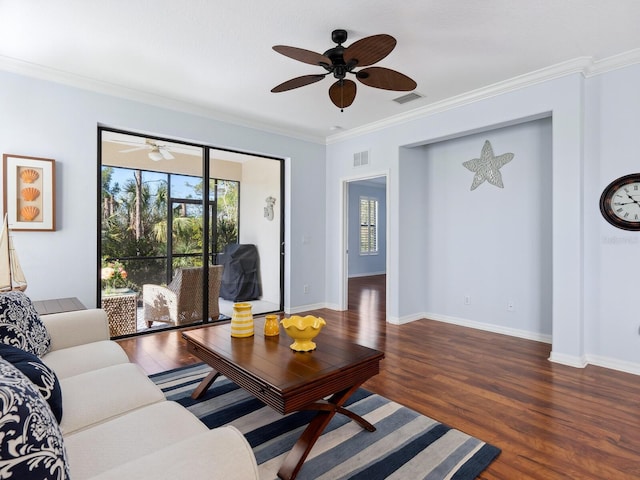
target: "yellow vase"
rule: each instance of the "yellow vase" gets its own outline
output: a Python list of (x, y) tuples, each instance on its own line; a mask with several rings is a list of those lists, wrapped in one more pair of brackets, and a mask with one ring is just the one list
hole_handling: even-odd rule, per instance
[(279, 324), (277, 315), (266, 315), (265, 319), (264, 330), (264, 336), (274, 336), (279, 335)]
[(240, 338), (245, 337), (249, 337), (254, 335), (254, 325), (253, 316), (251, 310), (252, 307), (250, 303), (234, 303), (233, 308), (233, 312), (231, 322), (231, 336)]

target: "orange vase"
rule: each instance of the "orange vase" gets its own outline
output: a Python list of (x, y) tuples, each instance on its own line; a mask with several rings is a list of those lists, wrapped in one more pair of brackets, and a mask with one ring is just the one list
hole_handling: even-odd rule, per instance
[(278, 316), (270, 314), (271, 315), (266, 315), (265, 319), (264, 330), (264, 336), (274, 336), (279, 335), (279, 327)]

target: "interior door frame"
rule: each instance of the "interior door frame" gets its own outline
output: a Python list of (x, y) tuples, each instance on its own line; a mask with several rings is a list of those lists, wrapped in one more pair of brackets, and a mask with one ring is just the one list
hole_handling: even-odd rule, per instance
[[(348, 309), (348, 262), (349, 228), (348, 220), (349, 214), (349, 183), (381, 177), (385, 177), (386, 226), (385, 229), (386, 243), (385, 256), (386, 254), (385, 267), (385, 272), (389, 271), (389, 254), (388, 256), (390, 238), (389, 231), (389, 181), (390, 175), (389, 170), (380, 170), (382, 171), (369, 172), (357, 175), (340, 178), (342, 195), (340, 197), (340, 203), (341, 219), (340, 226), (341, 230), (340, 235), (340, 254), (341, 258), (339, 272), (339, 310), (344, 311)], [(385, 285), (385, 294), (387, 309), (389, 304), (388, 293), (388, 276)]]

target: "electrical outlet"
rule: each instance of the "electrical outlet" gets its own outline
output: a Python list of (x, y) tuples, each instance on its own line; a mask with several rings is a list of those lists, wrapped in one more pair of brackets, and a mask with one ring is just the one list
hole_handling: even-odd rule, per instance
[(466, 305), (470, 305), (470, 297), (469, 295), (465, 295), (464, 298), (464, 304)]
[(304, 294), (308, 294), (309, 292), (309, 286), (310, 285), (306, 284), (303, 286), (303, 290)]
[(507, 304), (507, 311), (514, 311), (515, 309), (514, 302), (512, 301), (508, 301)]

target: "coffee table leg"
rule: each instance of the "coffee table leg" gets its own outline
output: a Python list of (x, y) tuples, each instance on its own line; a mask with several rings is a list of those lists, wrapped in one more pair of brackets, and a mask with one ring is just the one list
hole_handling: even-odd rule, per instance
[(336, 408), (337, 413), (342, 414), (350, 418), (356, 422), (362, 427), (368, 431), (372, 432), (377, 429), (370, 423), (359, 415), (345, 408), (341, 407)]
[(284, 480), (291, 480), (295, 478), (312, 448), (328, 424), (336, 413), (340, 413), (345, 415), (354, 420), (369, 431), (375, 431), (375, 427), (358, 415), (344, 408), (343, 406), (350, 396), (357, 391), (363, 382), (347, 389), (332, 395), (327, 402), (317, 403), (312, 404), (304, 408), (306, 410), (318, 410), (317, 414), (308, 425), (287, 456), (278, 472), (278, 477)]
[(212, 370), (201, 382), (196, 388), (193, 392), (191, 396), (192, 399), (198, 399), (204, 395), (207, 390), (220, 374), (218, 371)]

